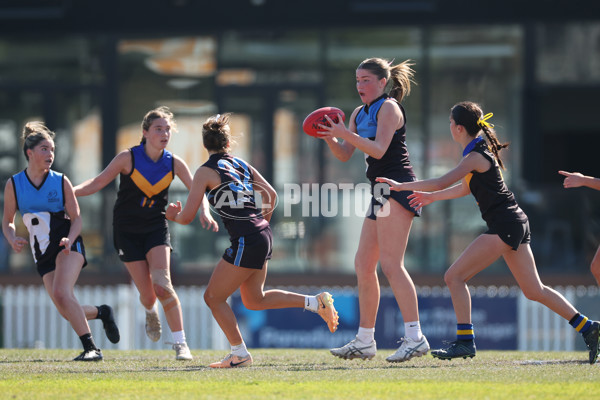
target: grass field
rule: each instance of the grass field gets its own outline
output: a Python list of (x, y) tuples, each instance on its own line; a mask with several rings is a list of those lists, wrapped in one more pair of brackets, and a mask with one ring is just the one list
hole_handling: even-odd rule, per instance
[(511, 352), (479, 351), (475, 359), (446, 361), (433, 359), (430, 355), (399, 364), (386, 363), (384, 357), (393, 351), (380, 350), (377, 357), (370, 361), (336, 359), (325, 350), (277, 349), (252, 349), (254, 364), (251, 368), (218, 370), (208, 369), (207, 364), (224, 357), (225, 351), (193, 351), (195, 361), (175, 361), (173, 351), (128, 351), (104, 350), (105, 361), (95, 363), (72, 362), (78, 351), (70, 350), (0, 349), (0, 399), (274, 399), (538, 399), (587, 399), (600, 395), (600, 365), (588, 365), (585, 352)]

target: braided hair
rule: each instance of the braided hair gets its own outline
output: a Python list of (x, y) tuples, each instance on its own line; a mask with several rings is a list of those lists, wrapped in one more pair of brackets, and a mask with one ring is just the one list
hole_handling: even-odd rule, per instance
[(490, 124), (485, 121), (483, 112), (481, 108), (477, 103), (466, 101), (455, 104), (451, 110), (451, 115), (456, 124), (463, 126), (471, 137), (476, 137), (481, 130), (486, 135), (488, 144), (491, 150), (498, 162), (499, 166), (503, 169), (505, 168), (499, 154), (500, 150), (508, 147), (510, 143), (500, 143), (496, 135), (492, 124)]

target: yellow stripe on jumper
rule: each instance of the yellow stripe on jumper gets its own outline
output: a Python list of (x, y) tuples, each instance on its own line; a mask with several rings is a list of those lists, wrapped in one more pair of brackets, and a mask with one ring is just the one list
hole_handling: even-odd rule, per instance
[(473, 176), (473, 174), (472, 173), (468, 173), (465, 177), (466, 178), (464, 178), (467, 184), (467, 186), (470, 186), (470, 182)]
[(135, 168), (131, 175), (132, 180), (141, 191), (149, 198), (150, 198), (158, 194), (168, 187), (173, 180), (172, 173), (168, 172), (163, 178), (154, 185), (150, 184), (146, 178)]

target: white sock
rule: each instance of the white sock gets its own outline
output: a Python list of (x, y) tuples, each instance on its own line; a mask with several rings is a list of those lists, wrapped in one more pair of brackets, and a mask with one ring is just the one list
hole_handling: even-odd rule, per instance
[(155, 302), (153, 306), (149, 309), (148, 309), (144, 307), (146, 313), (156, 313), (158, 312), (157, 303)]
[(238, 345), (232, 345), (231, 348), (231, 353), (239, 357), (244, 357), (248, 355), (249, 353), (247, 349), (244, 341), (242, 341), (242, 343)]
[(418, 321), (414, 321), (412, 322), (407, 322), (403, 325), (405, 325), (405, 336), (406, 336), (415, 341), (419, 341), (421, 340), (423, 336), (421, 331), (420, 322)]
[(308, 310), (313, 312), (317, 312), (319, 307), (318, 301), (316, 297), (317, 296), (305, 296), (305, 307), (304, 305), (305, 310)]
[(182, 331), (172, 332), (171, 331), (173, 343), (186, 343), (186, 339), (184, 330), (180, 330)]
[(369, 344), (374, 340), (374, 336), (375, 328), (367, 328), (359, 327), (358, 332), (356, 336), (358, 340), (365, 344)]

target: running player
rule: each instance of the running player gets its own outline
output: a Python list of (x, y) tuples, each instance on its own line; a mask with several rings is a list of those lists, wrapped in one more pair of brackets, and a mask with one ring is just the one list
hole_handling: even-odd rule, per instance
[[(170, 269), (170, 257), (171, 249), (169, 229), (165, 216), (165, 208), (168, 202), (168, 190), (173, 179), (178, 176), (187, 188), (191, 187), (192, 177), (188, 167), (183, 160), (166, 149), (172, 134), (176, 129), (174, 117), (167, 107), (159, 107), (147, 113), (142, 122), (142, 138), (140, 144), (119, 153), (99, 175), (75, 187), (76, 196), (90, 195), (102, 189), (120, 174), (120, 185), (113, 213), (114, 244), (120, 258), (124, 263), (140, 294), (140, 301), (146, 310), (146, 334), (154, 342), (160, 339), (162, 330), (156, 304), (157, 297), (162, 305), (171, 332), (173, 348), (178, 360), (189, 360), (193, 358), (187, 345), (180, 302), (171, 282)], [(206, 206), (202, 210), (201, 219), (203, 226), (217, 230), (217, 225)]]
[(38, 121), (25, 124), (23, 132), (24, 145), (23, 150), (28, 163), (27, 168), (7, 181), (4, 193), (4, 210), (2, 226), (3, 232), (14, 251), (21, 252), (28, 240), (16, 235), (15, 216), (18, 209), (21, 213), (23, 221), (29, 232), (29, 241), (38, 272), (42, 278), (44, 286), (60, 314), (68, 321), (81, 340), (83, 351), (74, 361), (98, 361), (103, 359), (102, 351), (95, 345), (87, 320), (94, 319), (101, 319), (108, 339), (113, 343), (118, 343), (120, 339), (119, 331), (115, 322), (112, 308), (108, 305), (94, 306), (80, 304), (74, 294), (74, 286), (82, 270), (87, 264), (83, 242), (80, 234), (82, 225), (79, 206), (70, 181), (66, 176), (51, 169), (54, 159), (54, 133)]
[[(336, 124), (328, 118), (331, 127), (322, 126), (322, 135), (335, 157), (344, 162), (350, 159), (356, 148), (364, 152), (367, 165), (366, 174), (371, 183), (372, 201), (362, 227), (355, 263), (358, 284), (360, 320), (356, 338), (342, 347), (330, 350), (333, 355), (346, 359), (360, 358), (371, 359), (376, 355), (375, 326), (380, 298), (380, 288), (377, 273), (378, 261), (392, 289), (404, 320), (405, 334), (397, 351), (385, 359), (390, 362), (403, 362), (428, 353), (429, 343), (421, 331), (416, 290), (413, 281), (404, 265), (404, 257), (413, 218), (421, 213), (410, 205), (406, 193), (391, 192), (380, 192), (374, 180), (378, 176), (384, 176), (403, 182), (408, 182), (416, 180), (409, 158), (406, 142), (406, 114), (401, 103), (405, 96), (409, 95), (411, 83), (414, 73), (408, 60), (392, 67), (392, 62), (378, 58), (370, 58), (363, 61), (356, 69), (356, 88), (364, 105), (357, 107), (351, 115), (348, 130), (341, 120)], [(385, 89), (391, 81), (389, 95)]]
[[(230, 236), (231, 246), (227, 248), (214, 270), (204, 294), (204, 298), (218, 324), (224, 332), (231, 346), (231, 352), (221, 361), (210, 364), (212, 368), (248, 367), (254, 363), (241, 335), (236, 318), (227, 300), (239, 287), (243, 304), (249, 309), (256, 310), (287, 308), (303, 308), (318, 313), (326, 322), (331, 333), (337, 329), (338, 316), (333, 304), (332, 296), (327, 291), (312, 297), (280, 290), (263, 290), (272, 249), (272, 234), (269, 222), (272, 214), (276, 192), (254, 167), (229, 153), (231, 141), (229, 122), (230, 114), (211, 116), (203, 125), (203, 142), (210, 155), (209, 160), (196, 171), (188, 198), (183, 210), (180, 202), (168, 206), (166, 213), (168, 219), (183, 224), (190, 224), (206, 196), (221, 217)], [(258, 208), (254, 195), (255, 191), (261, 194), (263, 200), (262, 208)]]
[[(590, 320), (578, 312), (559, 292), (541, 283), (530, 246), (530, 234), (528, 218), (518, 205), (513, 194), (504, 183), (501, 171), (504, 166), (498, 152), (509, 145), (499, 143), (492, 125), (486, 121), (494, 114), (484, 115), (479, 105), (472, 102), (460, 102), (452, 108), (450, 118), (450, 130), (454, 141), (460, 144), (463, 149), (463, 157), (458, 166), (441, 177), (409, 183), (399, 183), (387, 178), (377, 177), (376, 181), (388, 183), (394, 191), (418, 191), (409, 196), (412, 205), (419, 209), (435, 201), (457, 198), (473, 193), (489, 231), (476, 238), (450, 267), (444, 277), (450, 292), (457, 320), (457, 340), (451, 343), (449, 347), (430, 351), (433, 356), (442, 359), (475, 357), (476, 351), (471, 313), (471, 301), (467, 281), (494, 262), (498, 257), (503, 257), (525, 296), (544, 305), (568, 321), (582, 336), (589, 350), (589, 363), (594, 364), (598, 358), (600, 323)], [(460, 184), (452, 185), (461, 180)]]

